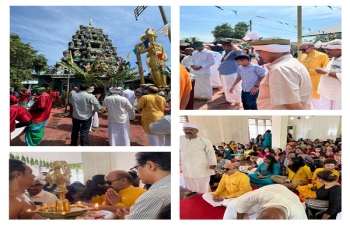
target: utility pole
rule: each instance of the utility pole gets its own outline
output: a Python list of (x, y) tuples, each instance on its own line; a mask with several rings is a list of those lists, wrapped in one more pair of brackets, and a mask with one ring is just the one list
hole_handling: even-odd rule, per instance
[[(297, 46), (299, 46), (302, 42), (302, 6), (297, 6), (297, 11), (298, 27), (298, 42)], [(299, 62), (301, 60), (302, 52), (300, 51), (298, 51), (298, 58)]]
[[(160, 11), (164, 24), (164, 25), (168, 24), (168, 22), (164, 11), (163, 6), (159, 6)], [(169, 25), (168, 30), (168, 37), (171, 44), (171, 30)]]
[(252, 20), (250, 20), (250, 31), (252, 31)]

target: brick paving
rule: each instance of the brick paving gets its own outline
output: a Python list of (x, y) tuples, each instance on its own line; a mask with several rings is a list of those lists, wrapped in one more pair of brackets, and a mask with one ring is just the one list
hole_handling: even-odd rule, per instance
[[(56, 109), (58, 108), (53, 108), (50, 115), (48, 124), (45, 128), (44, 137), (42, 141), (39, 146), (69, 146), (71, 138), (72, 120), (70, 116), (63, 118), (64, 108)], [(89, 135), (89, 142), (90, 146), (109, 146), (108, 137), (108, 126), (107, 113), (99, 113), (99, 128), (93, 128)], [(148, 146), (149, 144), (146, 133), (144, 133), (141, 124), (141, 115), (136, 113), (135, 120), (130, 122), (131, 134), (131, 146)], [(10, 146), (25, 146), (25, 133), (22, 133), (11, 141)], [(166, 107), (165, 114), (169, 114), (169, 108)], [(79, 145), (79, 138), (78, 143)]]

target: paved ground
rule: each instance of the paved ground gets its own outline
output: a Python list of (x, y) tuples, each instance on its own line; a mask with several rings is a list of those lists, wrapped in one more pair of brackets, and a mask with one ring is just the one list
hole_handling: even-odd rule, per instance
[[(44, 137), (42, 141), (39, 146), (69, 146), (72, 126), (72, 121), (71, 117), (63, 117), (64, 107), (59, 109), (52, 109), (48, 124), (45, 128), (45, 132)], [(109, 146), (108, 137), (108, 128), (107, 113), (100, 113), (99, 116), (99, 127), (94, 129), (90, 132), (89, 137), (90, 146)], [(147, 136), (143, 131), (141, 124), (141, 114), (136, 114), (135, 120), (131, 122), (131, 146), (148, 146), (149, 144)], [(25, 140), (24, 142), (25, 135), (23, 132), (22, 134), (13, 139), (10, 144), (12, 146), (25, 146)], [(168, 114), (169, 110), (167, 107), (164, 113)]]
[[(208, 101), (194, 100), (194, 110), (244, 110), (243, 107), (242, 102), (239, 107), (234, 105), (235, 104), (217, 104), (222, 102), (226, 102), (224, 92), (217, 89), (213, 89), (213, 91), (212, 102), (208, 103), (206, 102)], [(256, 59), (252, 59), (252, 63), (257, 64), (257, 63)]]

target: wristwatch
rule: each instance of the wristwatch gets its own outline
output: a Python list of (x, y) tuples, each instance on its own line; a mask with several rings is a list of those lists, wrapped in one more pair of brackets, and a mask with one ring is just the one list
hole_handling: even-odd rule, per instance
[(259, 85), (255, 85), (253, 86), (259, 88)]

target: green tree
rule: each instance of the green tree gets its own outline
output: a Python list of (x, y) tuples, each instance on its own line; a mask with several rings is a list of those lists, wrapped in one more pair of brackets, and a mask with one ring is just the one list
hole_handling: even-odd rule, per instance
[(200, 38), (193, 36), (195, 37), (190, 37), (182, 39), (181, 42), (192, 44), (195, 42), (200, 41)]
[(245, 22), (240, 22), (236, 24), (233, 30), (234, 30), (234, 33), (232, 37), (236, 39), (242, 39), (246, 34), (249, 28), (249, 24)]
[(310, 40), (304, 39), (303, 43), (304, 42), (310, 42), (315, 43), (319, 41), (323, 42), (323, 43), (337, 39), (341, 39), (341, 34), (327, 34), (325, 35), (318, 35), (313, 38), (314, 39), (308, 39)]
[(38, 51), (34, 49), (29, 43), (23, 43), (20, 38), (18, 34), (12, 33), (10, 35), (10, 86), (17, 88), (22, 86), (21, 82), (27, 80), (32, 80), (32, 71), (38, 72), (45, 69), (47, 66), (47, 60), (44, 55), (37, 55)]
[(234, 35), (234, 30), (230, 24), (228, 23), (222, 23), (224, 24), (215, 26), (214, 30), (212, 31), (211, 32), (216, 40), (218, 40), (222, 38), (232, 38)]
[(130, 62), (123, 61), (117, 68), (117, 71), (112, 72), (108, 75), (109, 77), (109, 82), (110, 86), (114, 86), (117, 84), (123, 84), (126, 80), (130, 80), (136, 78), (139, 73), (133, 71), (138, 67), (134, 67), (130, 68)]

